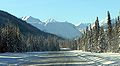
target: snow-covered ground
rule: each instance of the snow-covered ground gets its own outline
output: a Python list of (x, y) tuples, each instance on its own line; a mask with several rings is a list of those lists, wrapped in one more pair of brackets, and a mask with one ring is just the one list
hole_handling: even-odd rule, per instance
[(120, 64), (120, 54), (118, 53), (96, 53), (84, 52), (75, 50), (73, 51), (61, 51), (45, 52), (35, 52), (19, 53), (0, 53), (0, 66), (20, 66), (18, 65), (22, 66), (20, 65), (25, 66), (34, 66), (32, 65), (38, 66), (36, 65), (40, 66), (42, 65), (43, 66), (50, 66), (48, 65), (54, 66), (52, 65), (57, 66), (55, 65), (60, 66), (119, 66)]

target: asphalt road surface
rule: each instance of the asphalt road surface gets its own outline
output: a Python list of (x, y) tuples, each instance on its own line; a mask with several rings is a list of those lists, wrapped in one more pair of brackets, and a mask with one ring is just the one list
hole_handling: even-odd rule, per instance
[(76, 51), (56, 51), (50, 52), (50, 51), (48, 52), (35, 52), (19, 53), (0, 53), (0, 66), (120, 66), (120, 54), (118, 53), (92, 53), (88, 52)]

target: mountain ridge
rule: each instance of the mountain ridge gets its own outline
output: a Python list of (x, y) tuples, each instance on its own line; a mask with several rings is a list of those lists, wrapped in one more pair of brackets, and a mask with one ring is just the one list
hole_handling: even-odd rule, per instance
[(0, 10), (0, 52), (25, 52), (40, 51), (55, 51), (60, 50), (59, 43), (59, 41), (65, 40), (61, 37), (57, 36), (57, 35), (42, 31), (39, 29), (30, 24), (25, 21), (21, 20), (23, 19), (18, 18), (15, 16), (7, 12), (3, 11)]
[[(67, 21), (61, 22), (54, 19), (51, 19), (51, 18), (44, 22), (43, 22), (39, 20), (38, 22), (34, 23), (35, 21), (37, 18), (35, 18), (35, 20), (33, 19), (30, 20), (34, 22), (30, 22), (29, 19), (25, 19), (24, 22), (25, 20), (28, 24), (29, 23), (43, 31), (57, 35), (67, 39), (73, 39), (81, 36), (82, 34), (76, 27), (75, 25), (68, 22)], [(23, 18), (22, 17), (22, 19), (23, 19)], [(40, 24), (41, 23), (43, 24)]]
[[(40, 30), (34, 26), (28, 23), (27, 23), (21, 19), (16, 17), (16, 16), (13, 15), (8, 13), (9, 12), (7, 12), (0, 10), (0, 20), (1, 20), (0, 22), (1, 24), (5, 24), (7, 21), (8, 19), (11, 23), (15, 23), (16, 25), (20, 25), (20, 31), (22, 28), (23, 30), (24, 28), (23, 33), (29, 30), (31, 34), (32, 33), (33, 33), (37, 35), (37, 33), (38, 35), (40, 31), (44, 36), (44, 34), (48, 34), (50, 33), (46, 33)], [(53, 35), (55, 34), (50, 34)], [(7, 20), (6, 21), (6, 19), (7, 19)], [(23, 26), (25, 27), (22, 27)]]

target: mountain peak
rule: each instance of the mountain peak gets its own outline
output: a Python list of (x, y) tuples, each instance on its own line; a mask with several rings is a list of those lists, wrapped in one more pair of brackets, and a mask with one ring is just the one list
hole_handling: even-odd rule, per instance
[(28, 18), (31, 18), (31, 16), (24, 16), (23, 15), (22, 20), (26, 21)]
[(54, 19), (51, 18), (47, 20), (46, 23), (54, 22), (58, 22)]
[(22, 17), (22, 21), (23, 20), (27, 22), (37, 23), (41, 23), (42, 22), (38, 19), (31, 16), (26, 16)]

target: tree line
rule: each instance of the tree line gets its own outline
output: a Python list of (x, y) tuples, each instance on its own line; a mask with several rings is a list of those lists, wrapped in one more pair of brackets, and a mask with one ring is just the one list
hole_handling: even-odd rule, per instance
[(59, 41), (60, 41), (55, 35), (54, 37), (50, 35), (50, 36), (47, 37), (47, 38), (41, 35), (34, 35), (30, 33), (25, 35), (23, 34), (22, 33), (20, 30), (18, 25), (12, 24), (8, 19), (8, 22), (7, 23), (3, 25), (2, 23), (0, 26), (0, 52), (26, 52), (41, 51), (56, 51), (60, 50)]
[(83, 35), (82, 36), (82, 37), (77, 40), (78, 42), (78, 46), (80, 50), (92, 52), (119, 52), (120, 50), (119, 44), (120, 42), (119, 43), (120, 39), (120, 20), (119, 16), (116, 18), (114, 22), (116, 23), (111, 23), (112, 21), (111, 22), (111, 17), (109, 11), (107, 13), (107, 23), (106, 27), (108, 28), (105, 28), (105, 26), (100, 26), (99, 24), (99, 20), (97, 16), (95, 23), (95, 26), (92, 27), (91, 24), (85, 28), (87, 29), (85, 30)]
[(48, 37), (38, 34), (34, 34), (27, 32), (27, 34), (24, 34), (22, 33), (23, 27), (20, 31), (20, 26), (19, 26), (13, 22), (12, 23), (9, 19), (6, 24), (1, 24), (0, 27), (0, 52), (26, 52), (43, 51), (59, 51), (61, 47), (62, 48), (71, 48), (73, 50), (77, 50), (77, 49), (85, 51), (94, 52), (119, 52), (120, 50), (119, 44), (120, 42), (120, 20), (119, 16), (113, 21), (116, 23), (112, 23), (111, 18), (109, 11), (107, 13), (107, 25), (105, 26), (101, 26), (99, 25), (99, 21), (98, 16), (96, 19), (94, 27), (93, 25), (92, 27), (91, 24), (85, 28), (87, 29), (85, 30), (83, 36), (78, 39), (74, 40), (70, 40), (60, 39), (56, 36), (51, 35), (47, 36)]

